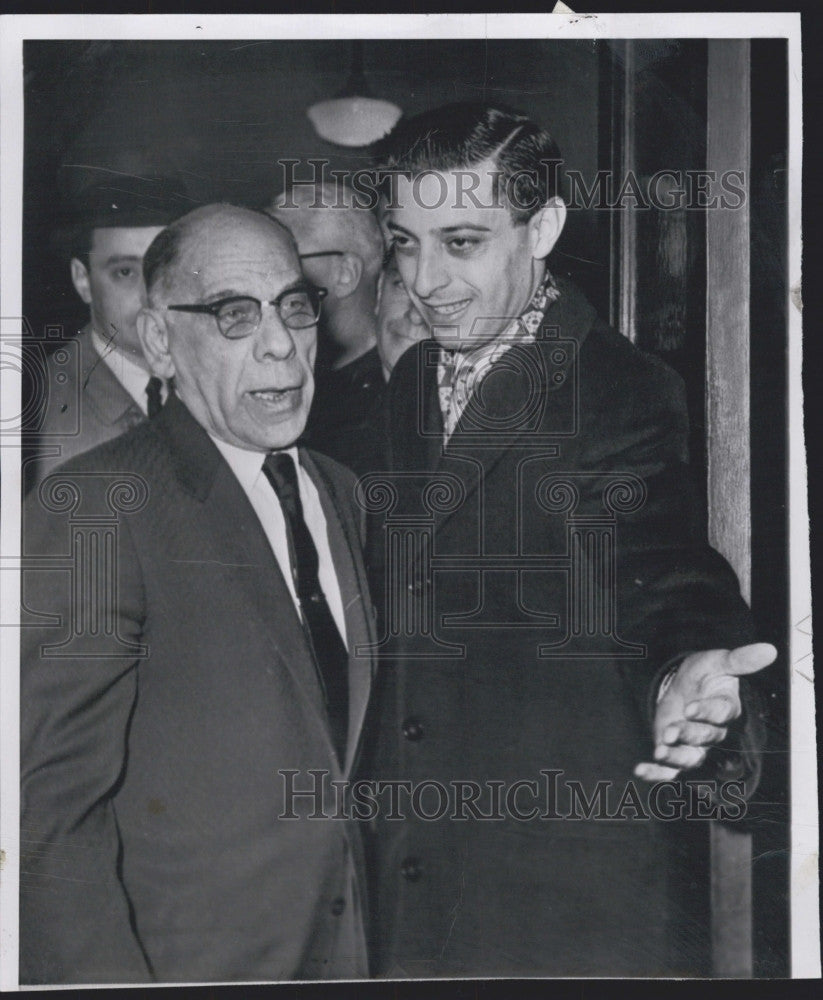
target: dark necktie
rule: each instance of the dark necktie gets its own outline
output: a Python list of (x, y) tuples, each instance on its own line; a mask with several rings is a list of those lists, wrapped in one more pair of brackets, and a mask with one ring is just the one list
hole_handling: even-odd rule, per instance
[(319, 560), (313, 539), (304, 519), (298, 485), (296, 468), (290, 454), (268, 454), (264, 462), (263, 469), (280, 502), (286, 523), (292, 574), (306, 632), (323, 689), (329, 722), (339, 761), (344, 765), (348, 723), (348, 654), (321, 587), (318, 574)]
[(146, 393), (148, 402), (147, 409), (147, 413), (149, 418), (156, 416), (162, 408), (162, 381), (159, 377), (151, 376), (146, 387)]

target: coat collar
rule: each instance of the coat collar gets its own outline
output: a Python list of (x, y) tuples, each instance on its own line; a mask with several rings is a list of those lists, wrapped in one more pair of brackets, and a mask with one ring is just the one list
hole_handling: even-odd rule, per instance
[(557, 418), (556, 405), (562, 397), (561, 390), (576, 375), (575, 362), (595, 318), (595, 311), (583, 296), (566, 283), (560, 298), (549, 306), (533, 344), (515, 345), (499, 362), (494, 375), (481, 385), (478, 399), (471, 400), (444, 450), (446, 456), (452, 451), (464, 451), (475, 443), (481, 447), (506, 449), (515, 446), (530, 436), (563, 432)]
[(177, 479), (184, 490), (202, 502), (210, 495), (218, 470), (225, 462), (205, 430), (194, 418), (176, 394), (172, 393), (160, 412), (151, 423), (159, 435), (164, 438), (171, 454)]
[(377, 639), (370, 611), (364, 604), (363, 598), (369, 592), (360, 543), (354, 525), (343, 513), (347, 498), (339, 497), (335, 483), (326, 473), (318, 457), (302, 447), (299, 460), (317, 486), (326, 519), (331, 551), (343, 600), (349, 651), (349, 712), (346, 760), (343, 769), (346, 775), (351, 773), (358, 750), (371, 689), (374, 663), (371, 651)]
[[(242, 487), (209, 436), (174, 393), (150, 425), (167, 444), (180, 487), (202, 503), (213, 497), (219, 501), (215, 531), (221, 535), (227, 564), (236, 564), (243, 579), (253, 581), (248, 593), (249, 607), (257, 607), (263, 620), (279, 623), (272, 640), (321, 724), (325, 726), (321, 697), (293, 601), (264, 531)], [(365, 572), (352, 527), (342, 513), (342, 499), (337, 496), (333, 483), (307, 450), (300, 448), (300, 460), (316, 485), (327, 521), (331, 550), (343, 599), (349, 645), (349, 730), (346, 759), (341, 768), (345, 774), (353, 764), (370, 693), (372, 673), (372, 658), (357, 655), (356, 648), (375, 642), (371, 621), (361, 599), (366, 591)], [(225, 511), (233, 510), (232, 531), (225, 531)], [(336, 759), (330, 742), (331, 759)]]
[[(517, 398), (525, 391), (538, 392), (549, 402), (554, 391), (565, 382), (596, 318), (596, 311), (578, 289), (566, 278), (556, 277), (560, 297), (548, 307), (534, 344), (511, 347), (515, 359), (513, 364), (501, 364), (501, 370), (482, 387), (482, 410), (467, 408), (467, 414), (460, 421), (445, 450), (459, 444), (461, 450), (470, 447), (473, 438), (478, 445), (499, 438), (502, 446), (509, 447), (514, 440), (536, 430), (525, 412), (520, 420), (513, 418), (512, 393)], [(434, 339), (426, 339), (413, 348), (414, 363), (406, 365), (390, 397), (392, 409), (392, 436), (397, 467), (434, 470), (436, 462), (421, 462), (422, 457), (442, 456), (444, 450), (442, 440), (443, 422), (437, 397), (437, 367), (440, 347)], [(561, 341), (571, 341), (571, 350), (557, 352)], [(484, 433), (484, 416), (491, 420), (492, 434)], [(549, 405), (540, 409), (543, 424), (552, 409)], [(511, 424), (499, 433), (498, 420)]]
[[(596, 317), (596, 311), (578, 289), (566, 277), (555, 278), (560, 296), (547, 310), (534, 344), (514, 346), (505, 354), (493, 376), (483, 385), (481, 405), (468, 404), (445, 448), (442, 441), (442, 421), (437, 394), (436, 372), (439, 348), (435, 340), (427, 340), (416, 346), (414, 364), (404, 368), (403, 381), (391, 394), (392, 448), (395, 470), (438, 472), (454, 471), (462, 481), (467, 497), (476, 490), (481, 475), (487, 475), (508, 451), (534, 443), (545, 447), (550, 437), (556, 444), (566, 431), (570, 407), (575, 407), (579, 366), (576, 361)], [(445, 524), (451, 515), (446, 513), (438, 524)]]

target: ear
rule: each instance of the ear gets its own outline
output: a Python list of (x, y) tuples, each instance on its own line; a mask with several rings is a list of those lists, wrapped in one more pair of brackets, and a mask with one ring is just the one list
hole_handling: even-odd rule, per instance
[(88, 271), (85, 265), (77, 258), (72, 258), (70, 264), (71, 276), (74, 287), (83, 302), (87, 304), (91, 304), (91, 297), (90, 281)]
[(169, 347), (169, 328), (165, 314), (159, 310), (147, 307), (140, 310), (136, 319), (137, 330), (143, 353), (153, 374), (159, 377), (167, 379), (174, 376), (175, 370)]
[(358, 254), (347, 251), (341, 255), (333, 258), (332, 274), (333, 278), (331, 292), (338, 299), (346, 298), (353, 294), (359, 286), (364, 272), (363, 260)]
[(529, 220), (532, 243), (532, 256), (539, 260), (547, 257), (555, 245), (561, 233), (566, 220), (566, 206), (561, 198), (557, 197), (550, 201)]

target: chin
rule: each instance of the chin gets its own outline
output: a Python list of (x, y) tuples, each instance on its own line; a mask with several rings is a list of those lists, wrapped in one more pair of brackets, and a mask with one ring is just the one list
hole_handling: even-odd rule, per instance
[(265, 446), (266, 450), (278, 450), (290, 447), (296, 443), (304, 431), (307, 415), (301, 415), (300, 419), (293, 419), (272, 429), (265, 437), (266, 442)]
[(263, 453), (287, 448), (294, 444), (302, 433), (305, 425), (305, 419), (297, 420), (293, 419), (275, 426), (262, 426), (258, 424), (234, 428), (230, 428), (230, 435), (223, 438), (244, 449)]

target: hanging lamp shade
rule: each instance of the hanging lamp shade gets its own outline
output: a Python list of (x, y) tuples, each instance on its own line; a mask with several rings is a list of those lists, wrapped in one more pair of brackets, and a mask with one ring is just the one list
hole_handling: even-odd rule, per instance
[(363, 68), (363, 41), (352, 41), (352, 68), (347, 82), (342, 91), (334, 98), (316, 103), (307, 109), (307, 115), (319, 136), (328, 142), (345, 147), (362, 147), (370, 145), (385, 136), (399, 120), (403, 110), (391, 102), (373, 97), (368, 86)]

